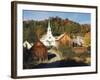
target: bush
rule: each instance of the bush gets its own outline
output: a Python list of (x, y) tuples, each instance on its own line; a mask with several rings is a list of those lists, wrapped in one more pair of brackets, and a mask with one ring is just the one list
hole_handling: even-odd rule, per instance
[(72, 50), (72, 48), (66, 45), (61, 45), (59, 48), (60, 52), (62, 52), (63, 56), (63, 57), (68, 58), (72, 58), (75, 54)]

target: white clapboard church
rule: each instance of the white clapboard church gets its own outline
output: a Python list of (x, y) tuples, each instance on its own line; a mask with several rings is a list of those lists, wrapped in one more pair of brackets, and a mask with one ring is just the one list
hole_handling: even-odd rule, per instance
[(44, 34), (40, 40), (44, 45), (48, 47), (51, 46), (56, 46), (55, 38), (52, 33), (50, 25), (50, 20), (48, 23), (47, 33), (45, 35)]

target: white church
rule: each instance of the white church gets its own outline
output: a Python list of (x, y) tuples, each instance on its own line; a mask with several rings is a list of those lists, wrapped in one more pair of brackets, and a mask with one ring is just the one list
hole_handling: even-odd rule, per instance
[(52, 33), (50, 25), (50, 22), (48, 22), (48, 24), (47, 33), (44, 35), (43, 36), (40, 40), (44, 45), (48, 47), (51, 46), (56, 46), (56, 43), (55, 38)]

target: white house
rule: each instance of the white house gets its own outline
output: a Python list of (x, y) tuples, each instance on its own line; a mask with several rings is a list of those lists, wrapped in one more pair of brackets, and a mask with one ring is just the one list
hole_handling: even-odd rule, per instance
[(33, 46), (27, 41), (24, 41), (23, 46), (24, 47), (28, 49), (29, 49)]
[(73, 39), (73, 43), (75, 43), (80, 46), (83, 46), (84, 42), (83, 37), (79, 36), (77, 36), (77, 37)]

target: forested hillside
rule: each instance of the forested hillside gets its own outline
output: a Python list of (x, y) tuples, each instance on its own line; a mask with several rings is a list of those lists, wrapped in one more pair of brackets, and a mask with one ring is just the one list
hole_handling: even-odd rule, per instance
[(45, 34), (46, 34), (47, 29), (49, 20), (50, 22), (50, 26), (52, 30), (52, 32), (54, 36), (58, 36), (64, 33), (65, 32), (70, 35), (70, 37), (77, 35), (83, 36), (88, 32), (90, 32), (90, 24), (79, 24), (78, 22), (72, 21), (66, 18), (67, 19), (63, 19), (59, 17), (50, 17), (49, 19), (41, 20), (42, 21), (37, 21), (33, 20), (23, 21), (23, 41), (25, 41), (26, 40), (30, 42), (34, 42), (36, 38), (36, 34), (40, 37)]

